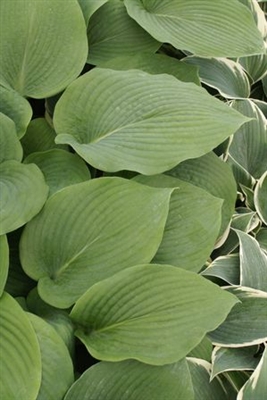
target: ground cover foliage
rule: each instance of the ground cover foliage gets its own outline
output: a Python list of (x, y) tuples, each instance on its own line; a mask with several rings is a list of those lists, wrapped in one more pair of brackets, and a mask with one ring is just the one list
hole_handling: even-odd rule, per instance
[(266, 122), (267, 110), (266, 2), (252, 0), (0, 0), (0, 41), (0, 188), (1, 194), (0, 229), (0, 397), (4, 400), (202, 400), (213, 399), (262, 400), (266, 399), (267, 337), (267, 140)]

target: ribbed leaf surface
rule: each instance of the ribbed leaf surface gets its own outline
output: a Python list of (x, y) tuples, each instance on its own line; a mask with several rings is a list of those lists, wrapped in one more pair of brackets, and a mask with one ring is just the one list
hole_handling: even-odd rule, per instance
[(0, 238), (0, 252), (1, 256), (0, 261), (0, 297), (1, 297), (5, 286), (8, 274), (9, 260), (9, 248), (7, 239), (6, 235), (1, 235)]
[(0, 164), (4, 161), (11, 160), (21, 161), (23, 153), (22, 147), (17, 136), (15, 124), (9, 117), (4, 114), (0, 112), (0, 149), (1, 147), (0, 156)]
[(267, 170), (261, 177), (257, 183), (256, 187), (255, 188), (254, 201), (257, 212), (259, 215), (264, 224), (267, 225)]

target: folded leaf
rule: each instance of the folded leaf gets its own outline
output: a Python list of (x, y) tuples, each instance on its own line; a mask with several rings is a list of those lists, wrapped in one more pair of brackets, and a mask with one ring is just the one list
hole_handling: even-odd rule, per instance
[(0, 297), (1, 297), (5, 286), (8, 274), (9, 262), (9, 248), (7, 239), (6, 235), (1, 235), (0, 238), (0, 252), (1, 256), (0, 261)]
[(0, 164), (4, 161), (12, 160), (21, 161), (23, 153), (22, 147), (17, 136), (15, 124), (9, 117), (4, 114), (0, 112), (0, 146), (1, 150), (0, 155)]
[(256, 188), (255, 186), (254, 201), (256, 209), (257, 212), (265, 225), (267, 225), (267, 170), (261, 177), (257, 183)]
[(209, 266), (205, 270), (201, 272), (201, 275), (206, 276), (212, 276), (217, 277), (230, 284), (235, 285), (240, 285), (240, 265), (239, 254), (230, 254), (228, 255), (215, 258)]

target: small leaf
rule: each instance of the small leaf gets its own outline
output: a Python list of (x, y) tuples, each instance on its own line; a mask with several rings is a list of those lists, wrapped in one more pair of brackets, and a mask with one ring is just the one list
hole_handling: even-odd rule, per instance
[[(71, 145), (78, 154), (94, 167), (104, 171), (113, 172), (124, 169), (135, 171), (148, 175), (164, 172), (186, 159), (200, 156), (209, 151), (233, 133), (248, 119), (212, 97), (202, 88), (198, 87), (194, 84), (182, 82), (167, 74), (151, 75), (138, 70), (118, 71), (106, 69), (95, 68), (79, 78), (68, 87), (59, 100), (56, 106), (54, 116), (54, 124), (57, 134), (56, 143)], [(77, 122), (80, 126), (77, 132)]]
[(0, 238), (0, 255), (1, 253), (0, 262), (0, 297), (1, 297), (5, 286), (8, 274), (9, 262), (9, 248), (7, 239), (6, 235), (1, 235)]
[(236, 304), (228, 315), (225, 321), (214, 331), (208, 335), (212, 342), (216, 345), (226, 347), (241, 347), (259, 344), (267, 340), (267, 322), (266, 317), (267, 297), (267, 293), (262, 291), (244, 287), (228, 287), (226, 291), (235, 295), (243, 303)]
[(254, 83), (260, 80), (266, 75), (267, 67), (267, 54), (263, 53), (264, 54), (255, 55), (253, 56), (243, 57), (239, 59), (239, 63), (242, 65), (249, 75)]
[[(133, 54), (133, 55), (147, 51), (153, 53), (162, 45), (152, 37), (144, 30), (128, 15), (123, 2), (119, 0), (109, 0), (97, 10), (91, 18), (89, 22), (87, 34), (88, 36), (89, 47), (88, 62), (91, 64), (101, 66), (103, 62), (121, 55)], [(109, 21), (109, 23), (102, 23), (105, 21)]]
[(256, 209), (257, 212), (264, 224), (267, 225), (267, 170), (261, 177), (257, 183), (255, 188), (254, 197), (254, 202)]
[[(156, 39), (162, 42), (166, 42), (171, 44), (178, 49), (187, 50), (194, 54), (204, 57), (236, 57), (260, 53), (264, 51), (264, 45), (262, 37), (255, 24), (251, 12), (237, 1), (219, 0), (196, 0), (193, 2), (185, 0), (158, 0), (154, 1), (148, 0), (125, 0), (125, 5), (130, 16), (134, 19)], [(222, 15), (224, 16), (222, 24)]]
[(194, 395), (190, 375), (186, 361), (182, 360), (174, 364), (162, 366), (153, 366), (130, 360), (114, 363), (106, 362), (101, 362), (86, 370), (80, 378), (75, 382), (66, 395), (65, 400), (89, 399), (100, 400), (112, 400), (116, 399), (125, 400), (133, 399), (144, 400), (150, 399), (157, 400), (169, 399), (176, 400), (186, 399), (187, 400), (194, 400)]
[(217, 277), (232, 285), (239, 285), (240, 281), (240, 262), (238, 254), (231, 254), (215, 258), (209, 266), (205, 270), (201, 272), (201, 275), (206, 276), (212, 276)]
[(0, 112), (0, 146), (1, 150), (0, 155), (0, 164), (4, 161), (11, 160), (21, 161), (23, 153), (22, 147), (17, 136), (14, 122), (10, 118), (4, 114)]
[(10, 160), (12, 161), (6, 161), (0, 164), (1, 209), (0, 218), (0, 235), (14, 230), (23, 225), (35, 216), (40, 211), (46, 200), (48, 192), (48, 188), (45, 183), (43, 175), (37, 166), (33, 164), (28, 165), (24, 165), (16, 161)]
[(92, 286), (76, 303), (70, 315), (77, 328), (76, 335), (85, 345), (90, 353), (96, 358), (108, 361), (118, 361), (131, 358), (154, 365), (161, 365), (171, 363), (181, 359), (201, 341), (206, 333), (222, 322), (236, 301), (234, 297), (227, 294), (218, 287), (196, 274), (173, 266), (152, 264), (135, 266), (118, 273), (107, 279)]
[(39, 346), (36, 335), (30, 322), (26, 314), (14, 299), (5, 292), (0, 299), (0, 352), (1, 356), (0, 371), (0, 376), (1, 398), (13, 400), (35, 400), (38, 393), (41, 381), (41, 359)]
[(150, 262), (155, 253), (161, 241), (169, 209), (169, 199), (173, 189), (159, 189), (151, 188), (120, 178), (116, 177), (96, 179), (67, 187), (51, 196), (38, 216), (27, 225), (23, 233), (20, 244), (20, 254), (22, 265), (27, 274), (38, 282), (38, 290), (40, 295), (47, 303), (59, 308), (66, 308), (70, 306), (93, 284), (121, 270), (136, 264)]
[[(259, 224), (260, 221), (256, 213), (257, 212), (251, 211), (247, 208), (237, 208), (232, 218), (231, 227), (233, 229), (237, 229), (246, 233), (248, 233), (255, 229)], [(242, 186), (242, 189), (244, 189), (244, 186)], [(248, 190), (245, 192), (248, 193)]]

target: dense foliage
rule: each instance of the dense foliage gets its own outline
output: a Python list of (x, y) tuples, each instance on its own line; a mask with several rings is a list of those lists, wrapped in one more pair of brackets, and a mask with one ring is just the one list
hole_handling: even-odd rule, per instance
[(267, 201), (267, 73), (265, 1), (250, 0), (0, 0), (0, 145), (0, 252), (0, 399), (5, 400), (233, 400), (265, 400), (267, 393), (266, 373), (267, 369)]

